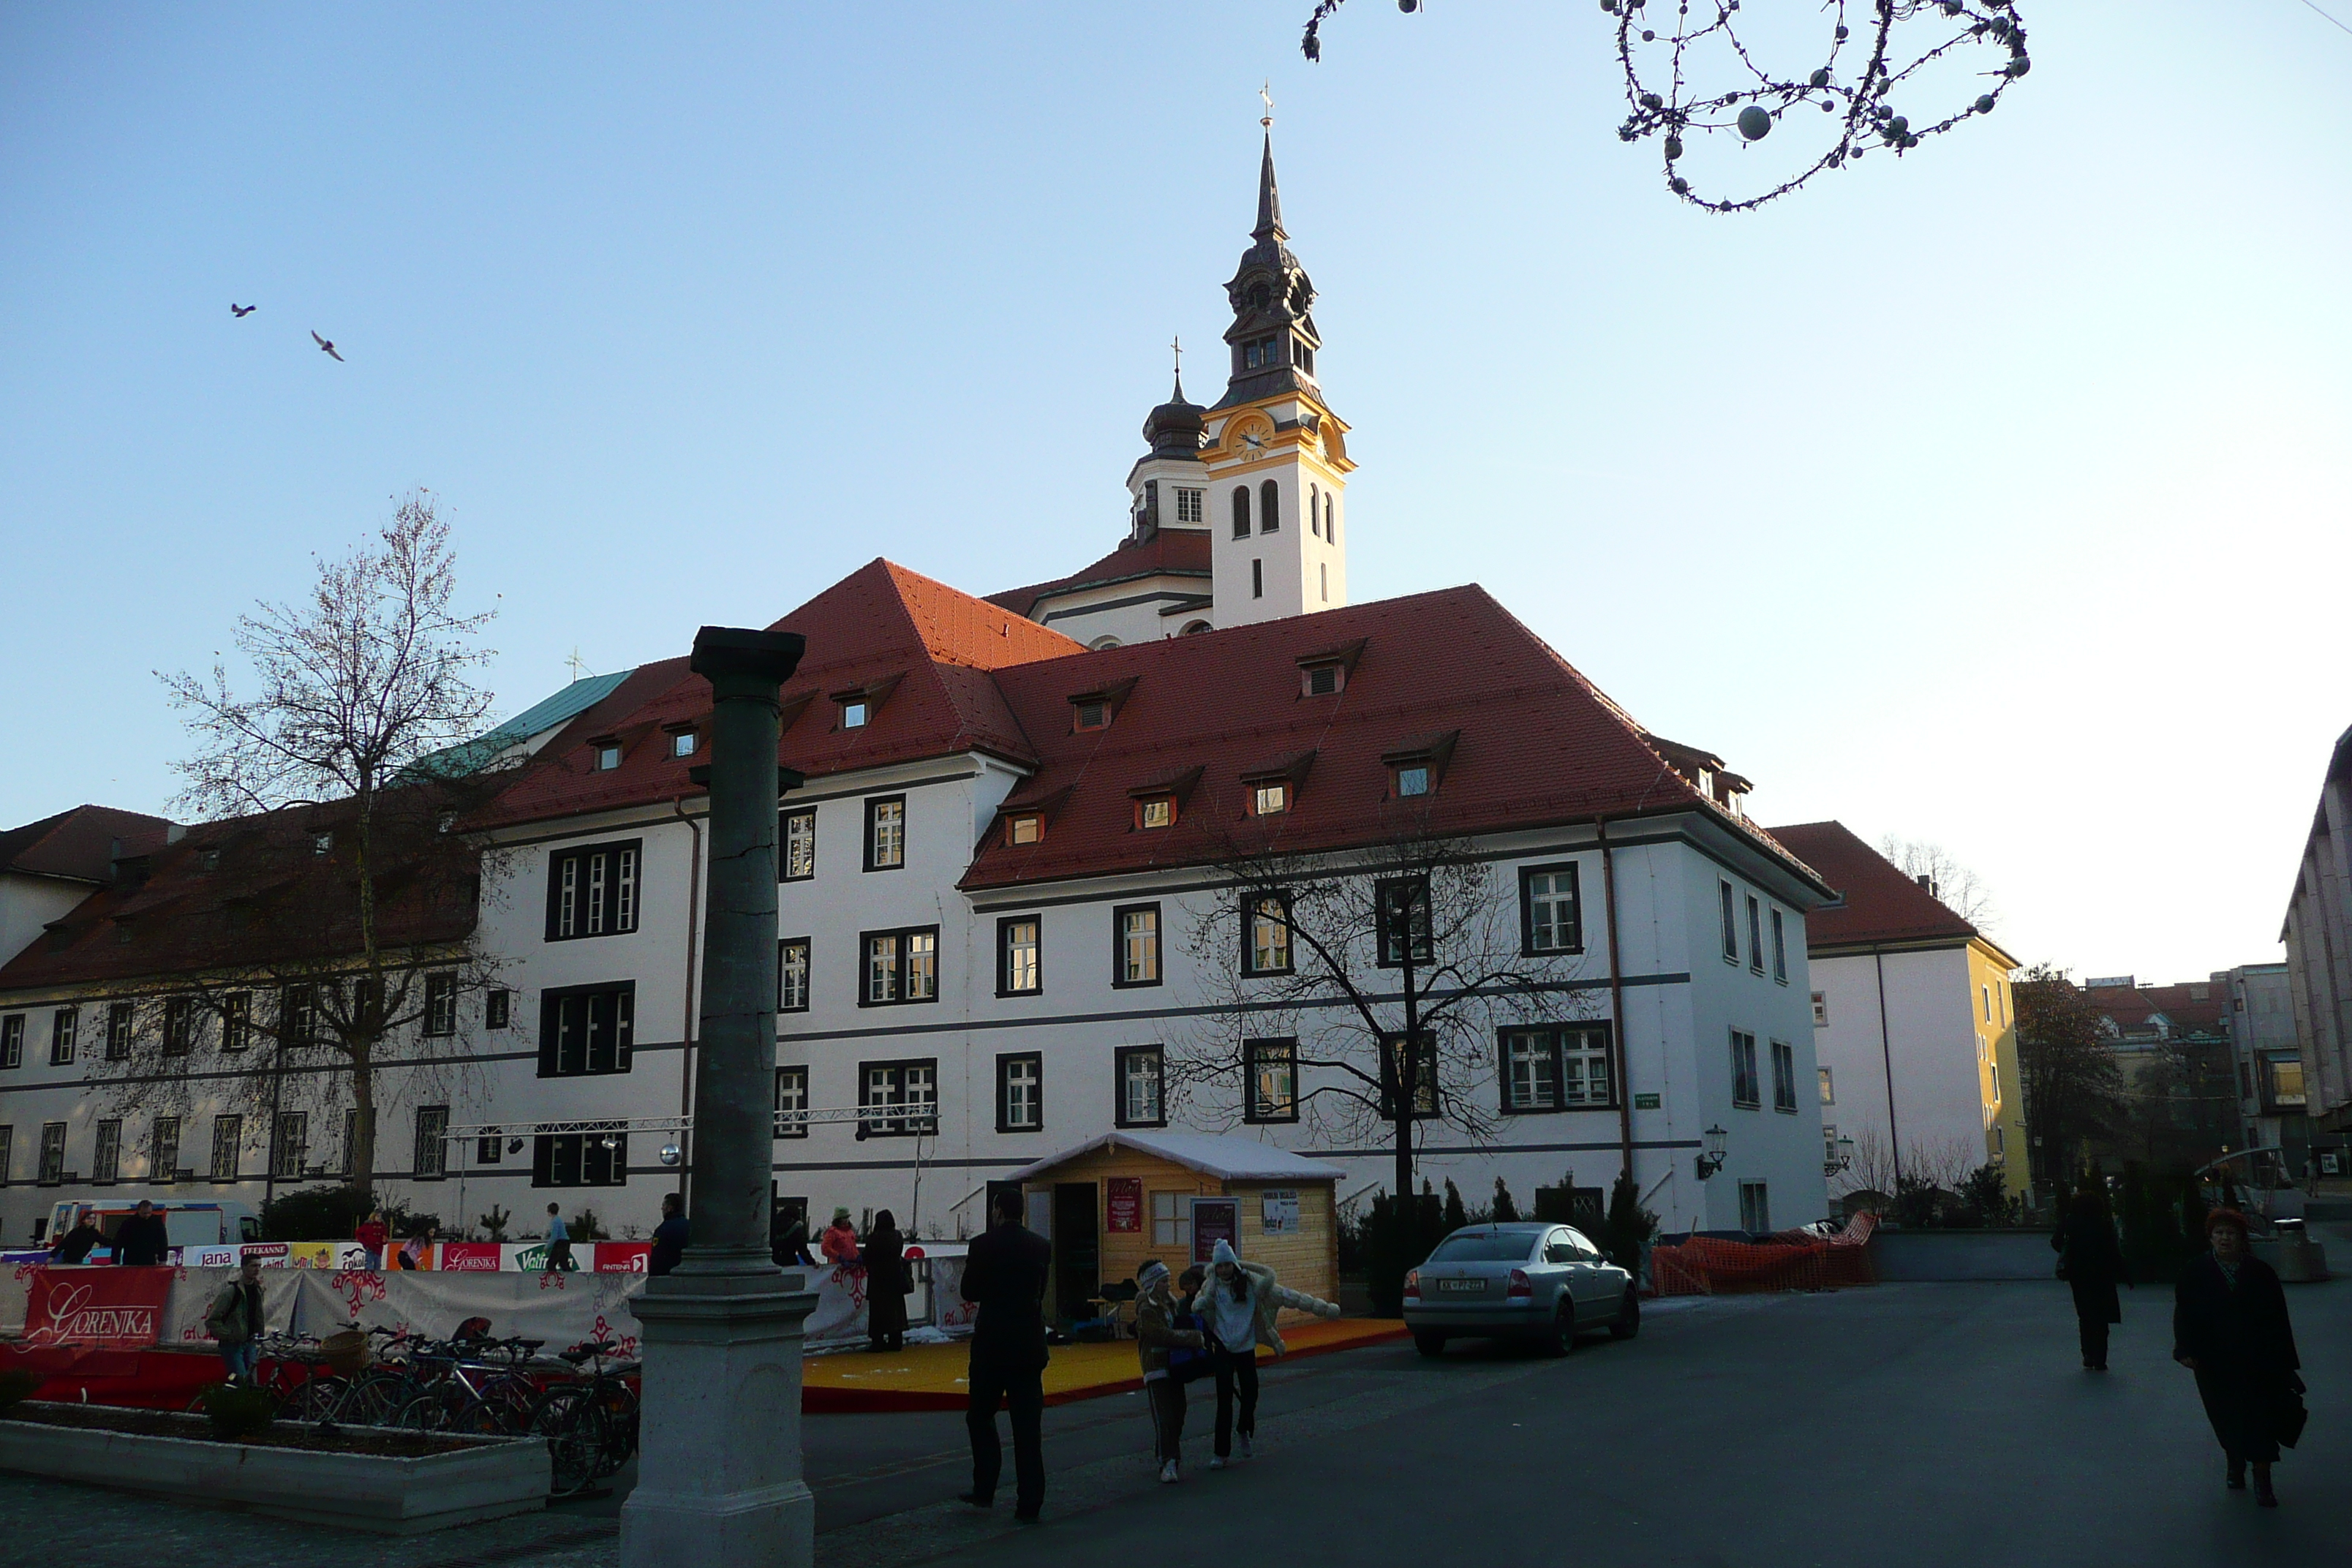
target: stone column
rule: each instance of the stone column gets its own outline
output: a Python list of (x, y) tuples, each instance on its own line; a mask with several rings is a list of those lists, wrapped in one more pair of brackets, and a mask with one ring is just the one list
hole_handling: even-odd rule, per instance
[(642, 1329), (645, 1371), (638, 1484), (622, 1509), (623, 1568), (803, 1568), (813, 1561), (814, 1500), (801, 1475), (802, 1325), (816, 1298), (772, 1263), (768, 1244), (778, 952), (777, 899), (779, 688), (799, 663), (803, 639), (792, 634), (704, 626), (696, 638), (691, 668), (710, 680), (716, 699), (708, 777), (711, 816), (699, 1051), (696, 1075), (691, 1238), (678, 1268), (649, 1282), (634, 1303)]

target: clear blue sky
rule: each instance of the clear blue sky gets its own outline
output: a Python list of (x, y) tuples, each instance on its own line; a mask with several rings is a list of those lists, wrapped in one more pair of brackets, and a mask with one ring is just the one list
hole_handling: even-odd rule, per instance
[(185, 741), (151, 671), (205, 665), (252, 599), (299, 593), (313, 550), (341, 550), (425, 485), (458, 525), (467, 595), (497, 607), (495, 687), (510, 712), (562, 683), (573, 647), (597, 671), (682, 651), (698, 623), (763, 623), (877, 553), (980, 593), (1081, 565), (1117, 541), (1142, 415), (1165, 394), (1171, 334), (1210, 348), (1251, 216), (1260, 79), (1272, 78), (1286, 219), (1318, 287), (1324, 387), (1352, 426), (1351, 586), (1360, 600), (1481, 581), (1651, 728), (1716, 750), (1756, 781), (1759, 815), (1937, 839), (1990, 880), (2020, 956), (2161, 979), (2270, 958), (2329, 742), (2352, 720), (2344, 625), (2352, 563), (2352, 37), (2294, 0), (2026, 0), (2036, 68), (1994, 115), (1902, 161), (1880, 156), (1748, 218), (1699, 215), (1662, 193), (1651, 149), (1622, 147), (1610, 18), (1584, 0), (1439, 0), (1421, 17), (1355, 0), (1311, 68), (1294, 47), (1309, 0), (793, 8), (11, 6), (0, 10), (1, 823), (90, 800), (161, 809)]

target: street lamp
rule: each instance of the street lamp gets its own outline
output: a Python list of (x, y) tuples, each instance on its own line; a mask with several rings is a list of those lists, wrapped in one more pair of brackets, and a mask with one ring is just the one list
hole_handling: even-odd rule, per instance
[(1850, 1135), (1840, 1137), (1835, 1142), (1833, 1153), (1824, 1161), (1824, 1175), (1833, 1175), (1841, 1173), (1851, 1168), (1854, 1152), (1854, 1140)]
[(1705, 1134), (1705, 1151), (1696, 1159), (1696, 1171), (1697, 1179), (1703, 1182), (1709, 1179), (1721, 1169), (1727, 1159), (1726, 1148), (1727, 1130), (1717, 1124), (1706, 1129)]

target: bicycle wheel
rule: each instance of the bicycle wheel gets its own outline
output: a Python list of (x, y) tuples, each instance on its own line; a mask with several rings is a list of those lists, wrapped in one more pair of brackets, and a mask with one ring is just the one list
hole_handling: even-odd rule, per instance
[(639, 1401), (625, 1382), (614, 1379), (602, 1382), (597, 1388), (607, 1429), (600, 1452), (598, 1477), (611, 1476), (620, 1470), (636, 1452), (639, 1434)]
[(540, 1400), (532, 1415), (530, 1430), (549, 1442), (551, 1471), (551, 1496), (566, 1498), (583, 1489), (597, 1477), (607, 1429), (604, 1413), (589, 1386), (583, 1384), (561, 1384), (550, 1389)]
[(280, 1415), (282, 1418), (315, 1424), (333, 1420), (350, 1391), (350, 1384), (340, 1376), (326, 1374), (312, 1377), (299, 1385), (281, 1405)]
[(440, 1432), (453, 1429), (455, 1414), (448, 1400), (437, 1392), (426, 1392), (416, 1396), (402, 1405), (389, 1424), (400, 1429), (423, 1432)]
[(389, 1426), (401, 1406), (416, 1394), (404, 1373), (389, 1369), (375, 1369), (362, 1373), (347, 1385), (334, 1418), (350, 1425)]
[(488, 1435), (520, 1436), (529, 1434), (541, 1393), (538, 1386), (519, 1374), (508, 1374), (492, 1378), (482, 1389), (478, 1401), (482, 1407), (483, 1425), (476, 1428)]

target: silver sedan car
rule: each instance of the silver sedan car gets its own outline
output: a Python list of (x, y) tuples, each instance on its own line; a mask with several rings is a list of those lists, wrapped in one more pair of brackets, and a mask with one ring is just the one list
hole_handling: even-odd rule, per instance
[(1606, 1328), (1614, 1338), (1630, 1339), (1639, 1331), (1641, 1302), (1633, 1275), (1607, 1259), (1587, 1237), (1571, 1226), (1543, 1223), (1507, 1223), (1471, 1226), (1452, 1232), (1404, 1281), (1402, 1311), (1405, 1322), (1423, 1355), (1438, 1356), (1450, 1337), (1519, 1338), (1536, 1341), (1553, 1353), (1567, 1353), (1580, 1331)]

